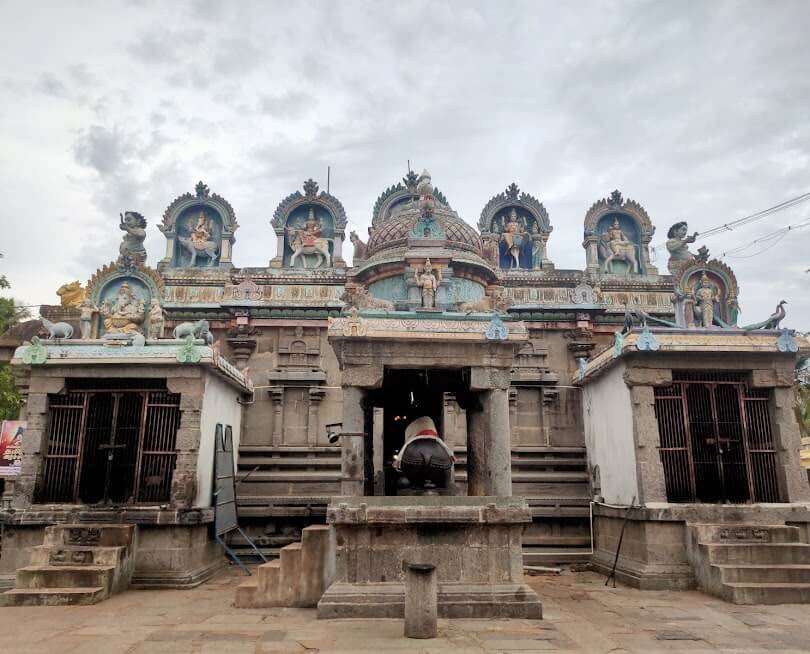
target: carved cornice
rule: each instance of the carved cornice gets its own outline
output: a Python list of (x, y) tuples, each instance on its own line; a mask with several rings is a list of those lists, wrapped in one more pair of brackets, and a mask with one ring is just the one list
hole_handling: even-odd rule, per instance
[(513, 182), (505, 191), (492, 197), (482, 211), (478, 225), (480, 232), (492, 232), (492, 220), (501, 210), (512, 207), (522, 208), (532, 215), (537, 222), (540, 233), (549, 235), (553, 229), (551, 225), (548, 213), (542, 203), (532, 195), (520, 191), (517, 185)]
[[(392, 206), (399, 203), (404, 200), (410, 200), (418, 198), (415, 182), (411, 183), (411, 179), (407, 177), (402, 179), (404, 183), (398, 183), (389, 187), (383, 191), (377, 199), (374, 206), (372, 214), (372, 225), (376, 226), (385, 219), (388, 212)], [(452, 209), (443, 193), (438, 188), (434, 188), (432, 195), (435, 203), (443, 206)]]
[(649, 242), (656, 229), (643, 206), (631, 199), (623, 199), (620, 191), (614, 190), (610, 197), (601, 199), (593, 204), (586, 214), (584, 222), (584, 228), (586, 236), (595, 234), (598, 222), (605, 215), (611, 213), (622, 213), (629, 216), (637, 223), (641, 232), (642, 242)]
[(207, 185), (200, 181), (195, 188), (195, 193), (186, 193), (175, 198), (164, 212), (161, 224), (158, 225), (159, 230), (164, 233), (174, 232), (177, 218), (183, 211), (190, 207), (197, 206), (207, 207), (215, 211), (222, 219), (223, 235), (232, 236), (239, 226), (233, 208), (227, 200), (216, 193), (211, 194)]
[(315, 204), (327, 210), (333, 218), (335, 230), (344, 230), (348, 221), (343, 204), (334, 196), (324, 191), (318, 192), (318, 184), (310, 179), (303, 184), (304, 192), (296, 191), (283, 199), (274, 212), (271, 224), (275, 229), (280, 230), (284, 228), (290, 214), (298, 207), (310, 204)]

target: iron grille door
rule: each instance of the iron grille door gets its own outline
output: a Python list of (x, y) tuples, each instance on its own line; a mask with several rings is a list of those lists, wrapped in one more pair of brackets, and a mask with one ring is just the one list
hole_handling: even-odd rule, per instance
[(47, 448), (43, 464), (42, 473), (38, 483), (36, 496), (38, 502), (70, 502), (74, 501), (78, 491), (77, 487), (89, 397), (84, 393), (70, 393), (65, 395), (49, 395), (49, 416)]
[(138, 465), (136, 498), (138, 502), (167, 502), (170, 498), (170, 486), (176, 458), (176, 436), (180, 421), (180, 395), (161, 391), (148, 392), (146, 407), (145, 429), (143, 431)]
[(655, 388), (655, 411), (659, 429), (660, 443), (659, 450), (664, 471), (667, 500), (673, 502), (692, 502), (695, 497), (695, 481), (693, 471), (692, 455), (686, 423), (686, 405), (683, 395), (683, 386), (678, 383), (671, 386)]
[(770, 392), (766, 389), (752, 389), (746, 388), (743, 399), (744, 415), (748, 437), (748, 450), (750, 459), (751, 481), (754, 501), (761, 502), (783, 502), (783, 497), (776, 474), (777, 466), (777, 455), (772, 433), (769, 411)]

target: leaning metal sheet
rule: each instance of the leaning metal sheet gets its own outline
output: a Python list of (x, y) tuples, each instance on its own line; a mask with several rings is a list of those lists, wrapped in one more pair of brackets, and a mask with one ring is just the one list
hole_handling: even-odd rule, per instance
[(223, 429), (222, 424), (217, 424), (215, 434), (215, 482), (214, 493), (215, 515), (215, 529), (218, 536), (238, 528), (235, 494), (234, 465), (232, 434), (232, 426), (227, 426)]

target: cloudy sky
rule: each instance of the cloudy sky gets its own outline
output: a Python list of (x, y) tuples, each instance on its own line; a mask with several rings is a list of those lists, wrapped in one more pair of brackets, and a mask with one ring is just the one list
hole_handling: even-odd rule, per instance
[[(685, 218), (699, 232), (810, 191), (810, 2), (801, 1), (663, 2), (357, 2), (140, 1), (0, 2), (0, 149), (0, 223), (2, 230), (0, 273), (8, 275), (14, 296), (30, 304), (57, 302), (55, 290), (67, 280), (86, 280), (97, 267), (117, 257), (119, 211), (132, 208), (148, 217), (150, 264), (161, 258), (166, 244), (156, 226), (167, 204), (201, 179), (233, 204), (240, 224), (233, 256), (236, 265), (265, 266), (276, 249), (269, 221), (278, 202), (310, 176), (325, 186), (327, 165), (332, 167), (332, 192), (343, 201), (352, 227), (364, 233), (379, 192), (405, 175), (407, 159), (417, 171), (426, 167), (459, 214), (474, 225), (488, 199), (514, 181), (544, 202), (554, 227), (548, 252), (559, 268), (583, 268), (582, 225), (586, 209), (616, 188), (645, 206), (659, 230), (653, 243), (660, 244), (670, 223)], [(810, 227), (773, 242), (755, 244), (725, 260), (738, 272), (744, 323), (764, 319), (782, 296), (788, 300), (788, 325), (810, 330)], [(784, 226), (810, 221), (810, 201), (749, 226), (705, 240), (714, 255), (745, 244)], [(658, 266), (665, 270), (665, 254), (659, 250)]]

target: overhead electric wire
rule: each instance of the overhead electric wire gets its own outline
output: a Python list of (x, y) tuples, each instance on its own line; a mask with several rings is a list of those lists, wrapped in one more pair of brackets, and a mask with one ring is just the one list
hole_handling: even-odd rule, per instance
[[(757, 238), (743, 245), (724, 251), (720, 254), (720, 258), (731, 256), (731, 258), (751, 258), (765, 252), (773, 247), (780, 242), (790, 232), (810, 226), (810, 220), (793, 225), (786, 226)], [(743, 251), (758, 243), (766, 242), (773, 241), (756, 253), (745, 255), (740, 255), (734, 256), (734, 253)]]

